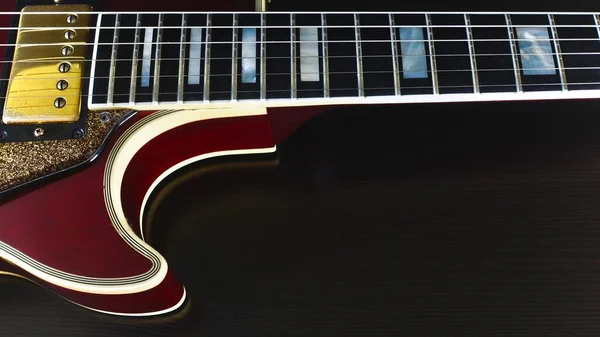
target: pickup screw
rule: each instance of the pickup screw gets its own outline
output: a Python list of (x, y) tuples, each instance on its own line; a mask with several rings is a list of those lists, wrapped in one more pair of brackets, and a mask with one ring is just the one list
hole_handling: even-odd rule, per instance
[(81, 129), (75, 129), (73, 132), (73, 138), (78, 139), (82, 138), (84, 134), (84, 131)]
[(72, 46), (64, 46), (61, 50), (61, 54), (64, 56), (69, 56), (73, 54), (74, 50)]
[(77, 15), (71, 14), (69, 15), (68, 15), (66, 19), (67, 23), (71, 24), (75, 24), (77, 21), (78, 20)]
[(54, 0), (55, 3), (58, 4), (62, 3), (62, 0)]
[(62, 97), (60, 97), (55, 100), (54, 105), (57, 108), (63, 108), (66, 104), (66, 99)]
[(45, 130), (42, 128), (36, 128), (34, 131), (34, 136), (38, 138), (43, 136), (45, 134)]
[(61, 90), (66, 90), (68, 87), (68, 82), (65, 80), (59, 80), (57, 84), (57, 89), (63, 91)]
[(70, 40), (74, 39), (76, 36), (76, 32), (73, 30), (67, 30), (64, 35), (65, 39)]
[(100, 114), (99, 118), (102, 123), (107, 123), (111, 120), (111, 116), (110, 112), (106, 111), (105, 111)]
[(7, 137), (7, 132), (5, 131), (0, 131), (0, 142), (5, 140)]
[(68, 63), (61, 63), (59, 66), (59, 72), (64, 73), (66, 73), (70, 71), (71, 67), (72, 66)]

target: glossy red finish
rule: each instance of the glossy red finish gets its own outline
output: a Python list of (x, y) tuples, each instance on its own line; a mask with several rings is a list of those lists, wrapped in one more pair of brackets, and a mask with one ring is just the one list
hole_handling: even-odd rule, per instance
[[(124, 206), (125, 215), (132, 224), (138, 224), (140, 212), (144, 196), (155, 180), (164, 172), (173, 166), (189, 158), (220, 151), (250, 149), (274, 147), (268, 117), (264, 116), (258, 116), (214, 119), (196, 123), (190, 123), (164, 133), (150, 141), (135, 155), (127, 169), (123, 180), (122, 199), (128, 201)], [(140, 233), (137, 225), (134, 229)]]
[[(100, 157), (86, 169), (40, 187), (0, 206), (0, 240), (39, 262), (65, 272), (90, 277), (105, 278), (126, 277), (146, 272), (152, 266), (149, 261), (134, 251), (125, 243), (112, 226), (106, 210), (103, 191), (103, 178), (107, 157), (118, 136), (142, 116), (137, 116), (122, 126), (112, 138)], [(124, 211), (136, 231), (142, 199), (151, 183), (168, 168), (185, 159), (214, 151), (260, 148), (269, 147), (283, 140), (311, 117), (327, 109), (323, 107), (316, 110), (311, 108), (270, 110), (268, 116), (233, 118), (191, 123), (161, 135), (144, 146), (134, 158), (125, 175), (122, 194)], [(7, 269), (31, 279), (70, 300), (84, 306), (104, 311), (129, 314), (160, 311), (171, 307), (181, 300), (184, 289), (170, 272), (160, 285), (145, 292), (121, 295), (101, 295), (78, 292), (52, 285), (35, 277), (16, 267), (8, 265)], [(160, 2), (108, 0), (104, 2), (103, 10), (117, 11), (148, 10), (198, 11), (203, 10), (252, 10), (255, 2), (246, 0), (230, 1), (217, 1), (200, 3), (183, 0)], [(13, 0), (0, 2), (0, 11), (12, 11), (14, 4)], [(9, 16), (0, 16), (0, 25), (8, 26)], [(0, 43), (6, 42), (6, 30), (0, 30)], [(0, 54), (5, 51), (0, 46)]]

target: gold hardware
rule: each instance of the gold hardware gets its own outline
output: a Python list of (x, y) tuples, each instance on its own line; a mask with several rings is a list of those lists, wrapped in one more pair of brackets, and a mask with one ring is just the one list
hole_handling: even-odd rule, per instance
[(65, 98), (64, 97), (60, 97), (56, 99), (54, 103), (55, 108), (60, 109), (64, 108), (65, 107), (67, 103)]
[(67, 89), (69, 84), (68, 85), (68, 81), (64, 80), (61, 80), (57, 82), (57, 89), (62, 91)]
[(66, 73), (70, 71), (71, 67), (69, 63), (61, 63), (59, 66), (59, 72), (62, 73)]
[[(91, 15), (84, 13), (93, 10), (89, 5), (45, 5), (24, 7), (20, 18), (19, 27), (2, 120), (5, 124), (31, 124), (61, 122), (76, 122), (79, 118), (81, 106), (82, 79), (84, 68)], [(80, 14), (53, 14), (48, 12), (67, 12)], [(65, 31), (65, 22), (73, 27)], [(68, 45), (63, 44), (66, 38)]]
[(71, 15), (68, 15), (66, 19), (68, 24), (73, 24), (77, 23), (78, 19), (78, 16), (74, 14), (69, 14)]

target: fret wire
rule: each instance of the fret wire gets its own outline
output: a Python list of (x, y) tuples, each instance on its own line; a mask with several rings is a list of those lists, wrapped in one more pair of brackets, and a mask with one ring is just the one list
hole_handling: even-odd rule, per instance
[[(238, 50), (237, 46), (238, 38), (237, 28), (233, 28), (233, 32), (232, 41), (233, 39), (232, 48), (232, 68), (231, 89), (231, 100), (236, 102), (237, 98), (237, 83), (238, 67), (237, 56)], [(238, 15), (234, 13), (233, 20), (233, 25), (234, 27), (238, 26)]]
[(296, 49), (295, 14), (290, 14), (290, 20), (291, 24), (290, 29), (290, 44), (291, 66), (290, 64), (291, 70), (291, 98), (296, 100), (297, 96), (297, 72), (296, 63), (297, 65)]
[(392, 61), (393, 66), (395, 95), (401, 95), (400, 84), (399, 61), (398, 56), (398, 49), (396, 39), (397, 39), (395, 26), (393, 14), (389, 14), (390, 29), (391, 47), (393, 62)]
[(321, 14), (322, 43), (323, 63), (323, 75), (324, 93), (324, 97), (326, 98), (330, 97), (329, 76), (329, 59), (328, 48), (327, 27), (326, 14)]
[(358, 91), (358, 96), (361, 97), (365, 96), (364, 84), (363, 75), (362, 52), (362, 48), (360, 40), (360, 28), (359, 17), (356, 13), (354, 14), (355, 32), (356, 57), (357, 67)]
[(157, 43), (155, 54), (155, 62), (154, 73), (153, 86), (152, 101), (157, 104), (158, 100), (160, 80), (160, 70), (161, 62), (162, 46), (161, 46), (164, 21), (164, 15), (160, 14), (158, 19), (159, 21), (159, 27), (157, 31), (157, 40), (156, 45)]
[(516, 43), (514, 39), (514, 33), (511, 27), (512, 21), (509, 15), (505, 13), (505, 19), (507, 23), (507, 30), (509, 38), (511, 48), (512, 58), (516, 84), (517, 88), (517, 92), (521, 93), (523, 90), (520, 74), (518, 55)]
[(113, 39), (113, 45), (111, 53), (110, 72), (108, 81), (107, 104), (112, 106), (113, 102), (113, 99), (115, 83), (116, 61), (117, 51), (118, 49), (119, 33), (116, 28), (120, 25), (120, 19), (121, 15), (117, 15), (115, 19), (115, 33)]
[(553, 14), (548, 14), (548, 18), (551, 27), (550, 30), (556, 52), (557, 66), (561, 83), (561, 87), (562, 91), (568, 90), (568, 86), (566, 80), (566, 75), (564, 69), (563, 57), (562, 57), (560, 44), (555, 40), (558, 36), (557, 28), (555, 26), (555, 22)]
[(178, 103), (183, 103), (184, 97), (184, 91), (183, 93), (185, 78), (185, 57), (187, 50), (187, 46), (185, 43), (187, 40), (187, 28), (186, 30), (187, 22), (187, 14), (183, 14), (182, 17), (181, 40), (180, 49), (180, 55), (178, 73), (178, 84), (177, 99)]
[(431, 69), (433, 92), (434, 95), (440, 94), (439, 93), (437, 74), (437, 71), (435, 55), (435, 49), (433, 41), (434, 41), (433, 36), (433, 32), (431, 26), (431, 22), (432, 24), (430, 13), (425, 15), (427, 26), (427, 32), (429, 41), (429, 45)]
[(466, 25), (466, 30), (469, 47), (470, 60), (472, 71), (472, 77), (474, 89), (474, 93), (480, 93), (479, 84), (478, 73), (475, 48), (473, 40), (472, 29), (470, 26), (470, 18), (468, 14), (465, 14), (464, 17)]
[(266, 38), (266, 15), (263, 13), (261, 13), (261, 25), (260, 29), (261, 35), (261, 46), (260, 55), (261, 59), (260, 78), (260, 99), (265, 101), (266, 97), (266, 42), (265, 44)]
[(212, 14), (207, 14), (206, 33), (205, 55), (204, 84), (204, 89), (203, 98), (204, 102), (209, 102), (209, 96), (210, 92), (209, 88), (210, 84), (210, 59), (211, 61), (210, 54), (211, 28)]
[(137, 75), (138, 67), (139, 45), (137, 42), (139, 42), (141, 38), (141, 29), (142, 18), (140, 14), (137, 14), (136, 19), (136, 29), (134, 41), (135, 42), (133, 50), (132, 63), (132, 68), (130, 90), (130, 104), (134, 104), (135, 100), (136, 93), (137, 87)]

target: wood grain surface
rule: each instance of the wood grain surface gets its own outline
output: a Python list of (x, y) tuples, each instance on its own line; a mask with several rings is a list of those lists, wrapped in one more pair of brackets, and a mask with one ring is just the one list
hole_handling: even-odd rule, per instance
[[(352, 108), (332, 111), (312, 120), (281, 145), (278, 167), (224, 166), (219, 170), (199, 169), (177, 176), (158, 196), (150, 216), (151, 241), (165, 256), (180, 280), (186, 284), (192, 302), (185, 316), (144, 319), (119, 318), (93, 313), (75, 306), (21, 279), (0, 278), (0, 336), (457, 336), (599, 336), (600, 321), (600, 101), (565, 101)], [(372, 5), (378, 9), (427, 10), (600, 10), (598, 3), (547, 3), (529, 1), (470, 5), (466, 2)], [(333, 1), (278, 4), (280, 9), (331, 9)]]

